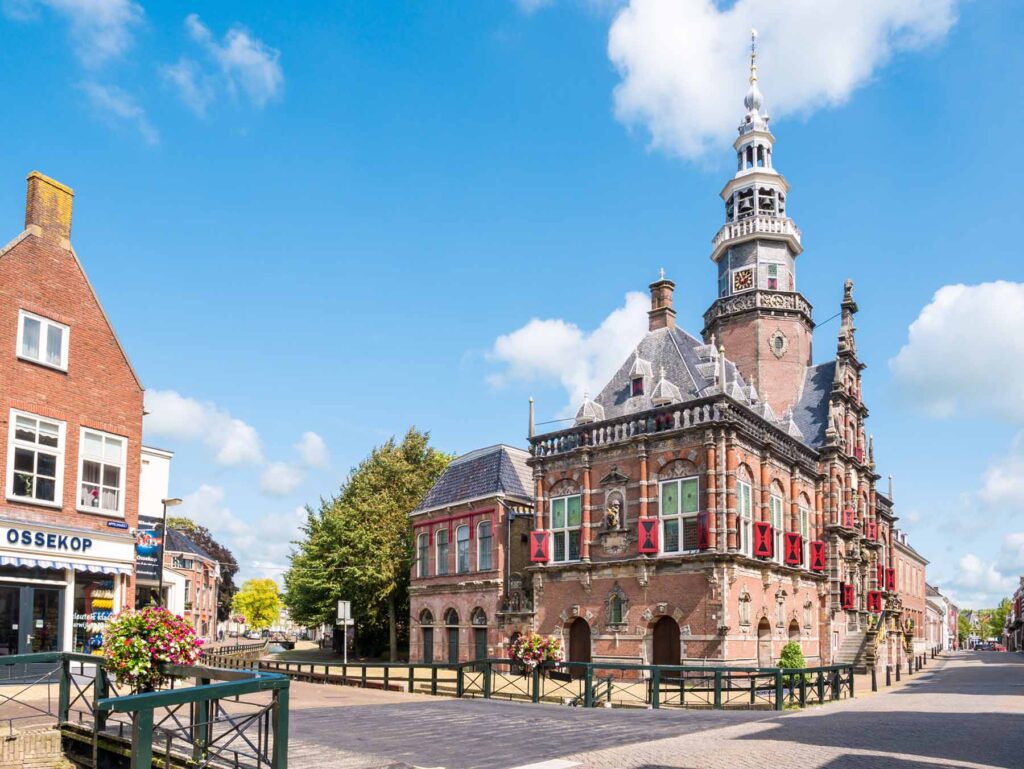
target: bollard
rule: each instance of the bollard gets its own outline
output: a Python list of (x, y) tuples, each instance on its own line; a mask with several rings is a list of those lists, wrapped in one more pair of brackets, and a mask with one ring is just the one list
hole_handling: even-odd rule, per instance
[(871, 669), (871, 688), (872, 692), (877, 692), (878, 690), (877, 682), (876, 677), (876, 668), (873, 666)]
[(908, 658), (907, 663), (908, 661), (908, 674), (912, 675), (914, 671), (913, 668), (913, 660), (912, 658)]
[(898, 683), (901, 679), (901, 666), (898, 662), (895, 666), (896, 680)]
[(892, 669), (891, 665), (886, 665), (886, 679), (885, 686), (889, 688), (892, 684)]

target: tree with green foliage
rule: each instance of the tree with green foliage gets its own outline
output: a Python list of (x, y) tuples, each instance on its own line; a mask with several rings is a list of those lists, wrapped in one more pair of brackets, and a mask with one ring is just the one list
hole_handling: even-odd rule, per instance
[(277, 585), (272, 579), (250, 579), (245, 582), (235, 596), (232, 605), (232, 610), (245, 616), (246, 624), (251, 628), (257, 630), (263, 630), (268, 628), (280, 618), (282, 604)]
[(966, 647), (969, 636), (972, 634), (972, 627), (970, 622), (964, 614), (960, 613), (957, 618), (957, 626), (959, 646), (962, 649)]
[(307, 518), (286, 574), (284, 600), (293, 620), (306, 625), (335, 624), (337, 600), (351, 600), (357, 647), (362, 653), (377, 654), (387, 645), (391, 660), (397, 660), (399, 636), (407, 634), (409, 576), (413, 557), (412, 532), (408, 516), (447, 467), (453, 457), (430, 447), (429, 434), (412, 427), (399, 444), (394, 437), (377, 447), (351, 472), (335, 496), (321, 500), (318, 510), (307, 506)]
[(1011, 603), (1009, 598), (1003, 598), (997, 607), (990, 612), (985, 631), (989, 637), (995, 638), (1001, 641), (1003, 637), (1006, 620), (1011, 607)]
[(198, 524), (186, 517), (167, 517), (167, 527), (182, 532), (209, 554), (219, 563), (221, 583), (218, 595), (217, 620), (222, 623), (230, 618), (232, 602), (238, 589), (234, 582), (234, 577), (239, 570), (239, 566), (232, 552), (217, 541), (206, 527)]

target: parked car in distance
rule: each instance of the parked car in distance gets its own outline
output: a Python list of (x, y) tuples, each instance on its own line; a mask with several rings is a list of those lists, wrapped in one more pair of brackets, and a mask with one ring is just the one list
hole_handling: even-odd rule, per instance
[(995, 644), (990, 644), (991, 650), (999, 652), (1004, 652), (1008, 649), (1002, 644), (998, 643), (993, 643)]
[(986, 642), (981, 642), (976, 644), (974, 648), (975, 651), (989, 651), (993, 650), (993, 644)]

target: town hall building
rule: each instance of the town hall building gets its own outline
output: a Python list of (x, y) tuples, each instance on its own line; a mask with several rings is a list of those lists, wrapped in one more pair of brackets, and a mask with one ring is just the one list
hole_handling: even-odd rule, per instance
[(725, 220), (711, 244), (718, 296), (706, 312), (699, 338), (676, 325), (672, 281), (663, 274), (650, 287), (649, 329), (601, 391), (580, 403), (572, 427), (536, 434), (531, 401), (528, 451), (501, 445), (472, 452), (456, 460), (411, 515), (417, 555), (411, 580), (410, 659), (446, 662), (501, 655), (513, 635), (531, 631), (563, 638), (570, 660), (665, 664), (775, 665), (786, 642), (797, 641), (810, 665), (854, 660), (859, 666), (900, 661), (907, 652), (907, 628), (895, 582), (893, 501), (878, 490), (872, 442), (868, 435), (855, 330), (857, 307), (851, 280), (842, 288), (839, 328), (832, 359), (816, 364), (812, 356), (813, 310), (798, 288), (801, 233), (788, 213), (790, 186), (775, 165), (775, 142), (757, 83), (756, 55), (752, 55), (746, 109), (735, 140), (736, 172), (721, 191)]

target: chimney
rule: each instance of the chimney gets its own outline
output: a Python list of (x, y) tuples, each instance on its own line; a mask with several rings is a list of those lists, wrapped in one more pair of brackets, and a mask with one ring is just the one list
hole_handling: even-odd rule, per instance
[(25, 222), (25, 229), (32, 229), (34, 234), (43, 239), (66, 248), (70, 248), (70, 237), (72, 214), (73, 191), (74, 190), (34, 170), (27, 176), (27, 192)]
[(653, 331), (664, 328), (674, 328), (676, 312), (673, 308), (673, 292), (676, 284), (664, 277), (664, 272), (662, 268), (659, 280), (649, 285), (651, 296), (651, 309), (649, 313), (649, 330)]

